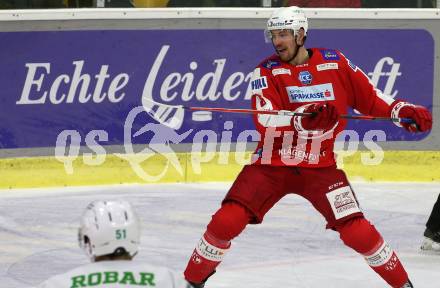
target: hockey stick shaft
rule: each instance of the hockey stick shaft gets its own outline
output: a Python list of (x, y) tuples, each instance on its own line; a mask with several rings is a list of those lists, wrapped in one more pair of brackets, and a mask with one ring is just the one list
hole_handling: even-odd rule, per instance
[(222, 108), (208, 107), (187, 107), (183, 106), (181, 107), (188, 110), (197, 111), (222, 112), (231, 113), (236, 113), (257, 114), (282, 115), (283, 116), (312, 116), (313, 114), (314, 113), (299, 112), (295, 112), (284, 110), (265, 110), (243, 109)]
[[(287, 116), (311, 116), (315, 113), (302, 113), (284, 110), (265, 110), (243, 109), (222, 108), (206, 107), (194, 107), (180, 106), (184, 109), (195, 111), (225, 112), (228, 113), (237, 113), (260, 114), (278, 115)], [(411, 119), (407, 118), (398, 118), (380, 117), (360, 115), (353, 115), (343, 114), (338, 117), (346, 119), (365, 120), (388, 121), (404, 123), (412, 124), (415, 122)]]
[[(180, 129), (183, 123), (184, 117), (184, 111), (200, 111), (215, 112), (236, 113), (259, 114), (264, 114), (284, 116), (312, 116), (317, 114), (304, 112), (295, 112), (287, 110), (266, 110), (244, 109), (223, 108), (209, 107), (198, 107), (178, 105), (171, 105), (157, 102), (150, 98), (145, 96), (146, 97), (142, 97), (142, 103), (144, 108), (155, 120), (164, 125), (174, 129)], [(341, 118), (349, 119), (370, 120), (377, 120), (388, 121), (412, 124), (415, 122), (411, 119), (405, 118), (397, 118), (379, 117), (360, 115), (340, 115)]]

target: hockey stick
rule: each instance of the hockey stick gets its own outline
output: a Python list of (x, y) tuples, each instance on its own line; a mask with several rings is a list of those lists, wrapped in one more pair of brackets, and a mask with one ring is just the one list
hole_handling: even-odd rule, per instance
[[(142, 103), (145, 110), (155, 119), (160, 123), (174, 129), (179, 129), (183, 122), (185, 110), (194, 111), (219, 112), (232, 113), (262, 114), (276, 115), (281, 116), (311, 116), (315, 113), (301, 113), (285, 110), (265, 110), (243, 109), (224, 108), (206, 107), (195, 107), (179, 105), (170, 105), (156, 102), (150, 98), (142, 97)], [(349, 115), (345, 114), (340, 116), (340, 118), (362, 120), (371, 120), (388, 121), (412, 124), (414, 124), (414, 120), (407, 118), (399, 118), (379, 117), (360, 115)]]

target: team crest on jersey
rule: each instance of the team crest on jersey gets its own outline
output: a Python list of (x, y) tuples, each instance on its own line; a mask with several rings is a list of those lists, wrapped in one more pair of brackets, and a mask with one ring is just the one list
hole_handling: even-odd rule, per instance
[(324, 50), (320, 50), (320, 52), (325, 60), (339, 60), (340, 58), (336, 51), (332, 49), (328, 49)]
[(272, 67), (276, 67), (281, 65), (282, 64), (278, 61), (273, 60), (269, 60), (262, 65), (268, 69), (271, 69)]
[(308, 71), (301, 71), (298, 76), (298, 78), (303, 85), (310, 85), (312, 81), (312, 76), (310, 72)]
[(251, 88), (253, 91), (268, 88), (267, 81), (267, 80), (266, 76), (265, 76), (254, 79), (251, 83)]
[(322, 101), (326, 101), (335, 100), (335, 98), (332, 83), (326, 83), (324, 84), (315, 85), (309, 86), (290, 86), (286, 87), (287, 92), (289, 99), (291, 103), (301, 103)]

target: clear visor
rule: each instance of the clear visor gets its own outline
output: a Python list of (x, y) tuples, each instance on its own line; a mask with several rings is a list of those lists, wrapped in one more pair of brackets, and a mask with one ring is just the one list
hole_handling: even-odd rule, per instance
[(295, 31), (290, 28), (284, 29), (278, 29), (280, 28), (274, 29), (270, 29), (270, 30), (266, 28), (264, 31), (265, 42), (268, 43), (272, 43), (273, 35), (271, 31), (276, 30), (281, 30), (288, 31), (294, 35), (295, 35)]
[(283, 30), (290, 29), (292, 28), (290, 23), (288, 24), (285, 23), (287, 22), (281, 19), (278, 19), (278, 17), (274, 17), (276, 18), (272, 18), (267, 21), (266, 29), (264, 30), (265, 38), (265, 42), (267, 43), (271, 43), (272, 41), (272, 35), (271, 31), (274, 30)]
[(265, 43), (272, 43), (272, 35), (271, 30), (268, 30), (267, 27), (264, 31), (264, 35)]

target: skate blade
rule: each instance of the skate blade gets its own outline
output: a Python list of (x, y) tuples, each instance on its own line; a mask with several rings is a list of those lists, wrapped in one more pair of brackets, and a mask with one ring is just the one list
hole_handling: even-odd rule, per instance
[(421, 247), (419, 251), (420, 251), (421, 254), (426, 255), (436, 255), (440, 256), (440, 250), (437, 250), (429, 249)]

